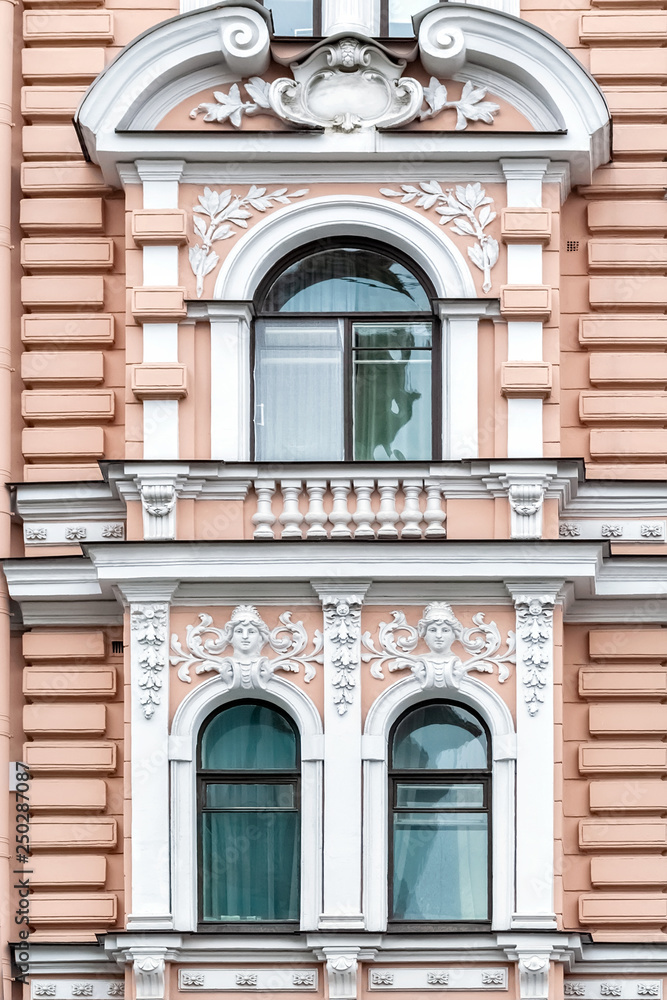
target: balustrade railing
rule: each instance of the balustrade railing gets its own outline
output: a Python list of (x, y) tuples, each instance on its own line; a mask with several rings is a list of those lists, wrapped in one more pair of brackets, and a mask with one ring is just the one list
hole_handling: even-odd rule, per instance
[(446, 537), (442, 484), (434, 478), (392, 478), (388, 476), (349, 478), (328, 476), (269, 478), (260, 475), (252, 484), (256, 499), (256, 511), (252, 518), (255, 539), (351, 539), (413, 539)]

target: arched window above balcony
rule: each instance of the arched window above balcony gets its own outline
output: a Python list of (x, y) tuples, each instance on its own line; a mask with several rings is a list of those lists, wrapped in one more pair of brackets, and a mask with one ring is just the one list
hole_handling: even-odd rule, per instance
[(306, 248), (297, 259), (284, 260), (259, 290), (255, 328), (254, 399), (255, 458), (260, 461), (427, 460), (434, 457), (433, 431), (440, 408), (438, 351), (434, 349), (440, 332), (431, 309), (432, 291), (410, 264), (376, 245), (333, 244)]

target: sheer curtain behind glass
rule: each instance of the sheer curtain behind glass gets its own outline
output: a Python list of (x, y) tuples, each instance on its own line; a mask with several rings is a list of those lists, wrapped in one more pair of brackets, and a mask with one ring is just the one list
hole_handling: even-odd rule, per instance
[(478, 720), (460, 706), (439, 704), (417, 709), (404, 718), (395, 729), (392, 752), (393, 784), (393, 846), (392, 914), (393, 920), (442, 922), (483, 921), (488, 920), (488, 780), (477, 772), (487, 770), (488, 752), (486, 736)]
[[(255, 458), (260, 461), (357, 460), (427, 460), (431, 458), (432, 420), (432, 323), (426, 319), (413, 323), (409, 314), (430, 314), (430, 301), (420, 282), (403, 264), (373, 250), (341, 247), (313, 253), (287, 267), (271, 285), (260, 310), (263, 317), (256, 322), (255, 359)], [(379, 318), (371, 323), (361, 319), (361, 315)]]
[(299, 848), (300, 840), (296, 735), (287, 719), (269, 707), (256, 704), (241, 704), (225, 710), (213, 718), (202, 736), (200, 777), (201, 839), (201, 882), (202, 914), (204, 921), (235, 923), (245, 922), (299, 920)]

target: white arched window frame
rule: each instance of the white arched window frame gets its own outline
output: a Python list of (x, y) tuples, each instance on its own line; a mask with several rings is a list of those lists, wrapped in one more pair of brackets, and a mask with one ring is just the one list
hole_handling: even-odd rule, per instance
[(511, 712), (500, 697), (487, 685), (473, 678), (465, 677), (458, 689), (443, 688), (423, 690), (415, 677), (411, 676), (390, 685), (374, 702), (367, 716), (362, 745), (364, 778), (363, 829), (364, 856), (363, 904), (367, 931), (385, 931), (388, 923), (388, 840), (389, 836), (388, 775), (389, 735), (394, 722), (407, 710), (422, 703), (440, 700), (457, 703), (475, 710), (485, 721), (490, 731), (492, 748), (492, 930), (510, 929), (515, 897), (515, 788), (516, 738)]
[(322, 799), (323, 733), (321, 717), (313, 702), (295, 684), (272, 676), (263, 689), (229, 691), (222, 689), (220, 679), (214, 677), (195, 688), (183, 701), (174, 716), (169, 743), (171, 778), (171, 840), (172, 894), (174, 930), (196, 932), (198, 919), (197, 880), (198, 853), (196, 777), (197, 742), (202, 725), (214, 710), (248, 699), (248, 695), (284, 710), (296, 724), (300, 734), (301, 754), (301, 903), (300, 926), (302, 930), (315, 930), (322, 907), (321, 866), (322, 842)]
[[(261, 281), (283, 258), (301, 248), (328, 238), (367, 239), (386, 249), (388, 255), (397, 250), (427, 276), (436, 294), (436, 311), (442, 321), (442, 390), (443, 398), (442, 451), (443, 459), (469, 459), (478, 457), (478, 324), (481, 317), (497, 312), (497, 301), (476, 298), (475, 284), (466, 259), (442, 228), (407, 208), (372, 196), (337, 195), (313, 198), (279, 210), (255, 225), (234, 245), (223, 262), (215, 284), (214, 301), (194, 305), (192, 315), (209, 317), (211, 324), (211, 373), (212, 383), (211, 422), (212, 459), (228, 461), (248, 461), (250, 456), (251, 378), (250, 354), (252, 305)], [(225, 394), (214, 391), (225, 371), (227, 390)]]

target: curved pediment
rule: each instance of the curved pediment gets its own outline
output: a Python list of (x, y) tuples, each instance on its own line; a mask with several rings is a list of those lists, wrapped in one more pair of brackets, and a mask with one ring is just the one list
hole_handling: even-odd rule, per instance
[(418, 46), (408, 60), (358, 32), (343, 32), (292, 53), (291, 61), (271, 42), (269, 14), (256, 0), (224, 1), (217, 5), (168, 20), (136, 39), (92, 85), (80, 106), (76, 121), (85, 147), (113, 184), (116, 163), (170, 153), (188, 162), (242, 158), (248, 132), (261, 132), (264, 138), (257, 158), (275, 159), (289, 150), (312, 159), (350, 156), (358, 151), (358, 138), (375, 133), (377, 137), (363, 147), (378, 158), (395, 159), (409, 154), (417, 141), (416, 133), (430, 132), (437, 159), (490, 159), (511, 155), (548, 157), (571, 163), (574, 183), (586, 181), (594, 168), (609, 158), (609, 112), (597, 84), (564, 46), (540, 29), (512, 15), (466, 4), (439, 4), (418, 17)]

